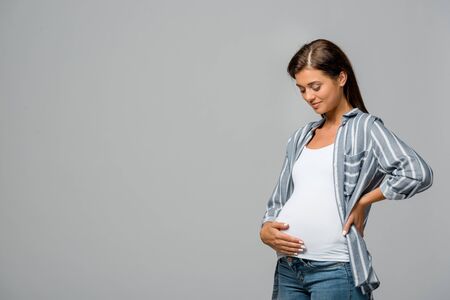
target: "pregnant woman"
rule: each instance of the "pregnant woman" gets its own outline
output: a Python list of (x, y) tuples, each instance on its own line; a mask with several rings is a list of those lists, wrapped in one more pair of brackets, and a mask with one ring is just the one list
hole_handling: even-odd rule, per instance
[(363, 102), (351, 64), (346, 56), (338, 46), (328, 40), (318, 39), (302, 47), (289, 62), (288, 72), (295, 81), (303, 98), (322, 119), (310, 122), (295, 131), (288, 139), (283, 167), (277, 183), (269, 200), (261, 224), (260, 239), (276, 251), (277, 261), (274, 276), (272, 299), (288, 300), (292, 299), (339, 300), (374, 299), (372, 292), (381, 284), (372, 265), (372, 257), (366, 247), (363, 235), (371, 205), (384, 199), (406, 199), (429, 188), (433, 181), (433, 170), (419, 154), (385, 126), (381, 118), (368, 113)]

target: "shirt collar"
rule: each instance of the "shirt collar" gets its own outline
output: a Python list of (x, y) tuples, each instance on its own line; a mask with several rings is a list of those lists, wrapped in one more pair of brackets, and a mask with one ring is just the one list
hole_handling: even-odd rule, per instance
[[(349, 118), (356, 116), (358, 113), (362, 113), (362, 112), (357, 106), (349, 111), (343, 114), (342, 117), (341, 123), (345, 124)], [(315, 123), (317, 124), (315, 125), (320, 126), (324, 121), (325, 123), (326, 118), (327, 117), (323, 117)]]
[(356, 115), (360, 112), (363, 112), (357, 107), (354, 108), (344, 114), (343, 115), (344, 118), (348, 118)]

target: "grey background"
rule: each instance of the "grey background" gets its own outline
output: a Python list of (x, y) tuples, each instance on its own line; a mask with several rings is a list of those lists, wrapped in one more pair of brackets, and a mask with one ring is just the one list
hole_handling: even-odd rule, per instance
[(444, 1), (246, 1), (95, 1), (0, 1), (0, 299), (44, 299), (270, 299), (276, 254), (259, 240), (259, 225), (281, 167), (287, 139), (296, 128), (321, 117), (306, 105), (286, 72), (287, 62), (302, 44), (317, 38), (328, 38), (343, 48), (353, 64), (367, 108), (426, 159), (435, 172), (434, 187), (405, 201), (375, 202), (364, 234), (382, 285), (373, 293), (377, 299), (446, 299), (450, 277), (448, 198), (445, 188), (448, 177), (448, 87), (450, 76), (450, 5)]

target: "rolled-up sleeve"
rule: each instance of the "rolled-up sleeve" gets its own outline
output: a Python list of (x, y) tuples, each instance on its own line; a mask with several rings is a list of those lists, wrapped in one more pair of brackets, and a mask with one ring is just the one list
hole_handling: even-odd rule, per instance
[(266, 205), (266, 210), (262, 219), (261, 224), (261, 228), (265, 222), (270, 221), (274, 221), (277, 217), (281, 209), (286, 201), (286, 197), (289, 181), (290, 174), (289, 167), (289, 154), (288, 150), (292, 137), (290, 137), (287, 142), (284, 160), (282, 166), (281, 171), (279, 174), (278, 179), (270, 197), (269, 198)]
[(391, 130), (386, 127), (381, 119), (377, 118), (374, 122), (371, 128), (371, 135), (374, 154), (378, 162), (378, 167), (380, 171), (386, 174), (379, 186), (385, 198), (391, 200), (406, 199), (429, 188), (433, 182), (433, 170), (425, 160), (412, 148), (402, 140)]
[(266, 210), (261, 223), (261, 228), (265, 222), (269, 221), (273, 221), (275, 220), (285, 201), (283, 198), (284, 189), (287, 185), (289, 172), (288, 173), (289, 160), (288, 155), (286, 155), (283, 164), (282, 169), (277, 182), (269, 199), (266, 206)]

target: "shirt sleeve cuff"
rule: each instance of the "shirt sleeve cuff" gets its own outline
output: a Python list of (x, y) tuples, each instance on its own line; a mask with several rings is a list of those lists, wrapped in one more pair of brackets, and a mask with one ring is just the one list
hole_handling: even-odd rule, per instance
[(267, 217), (263, 219), (261, 223), (261, 228), (262, 228), (265, 222), (271, 221), (275, 221), (276, 219), (276, 217)]
[(382, 193), (386, 199), (391, 200), (398, 200), (405, 199), (406, 197), (406, 195), (399, 193), (394, 192), (392, 188), (392, 187), (389, 186), (388, 181), (387, 182), (388, 177), (386, 177), (379, 186)]

